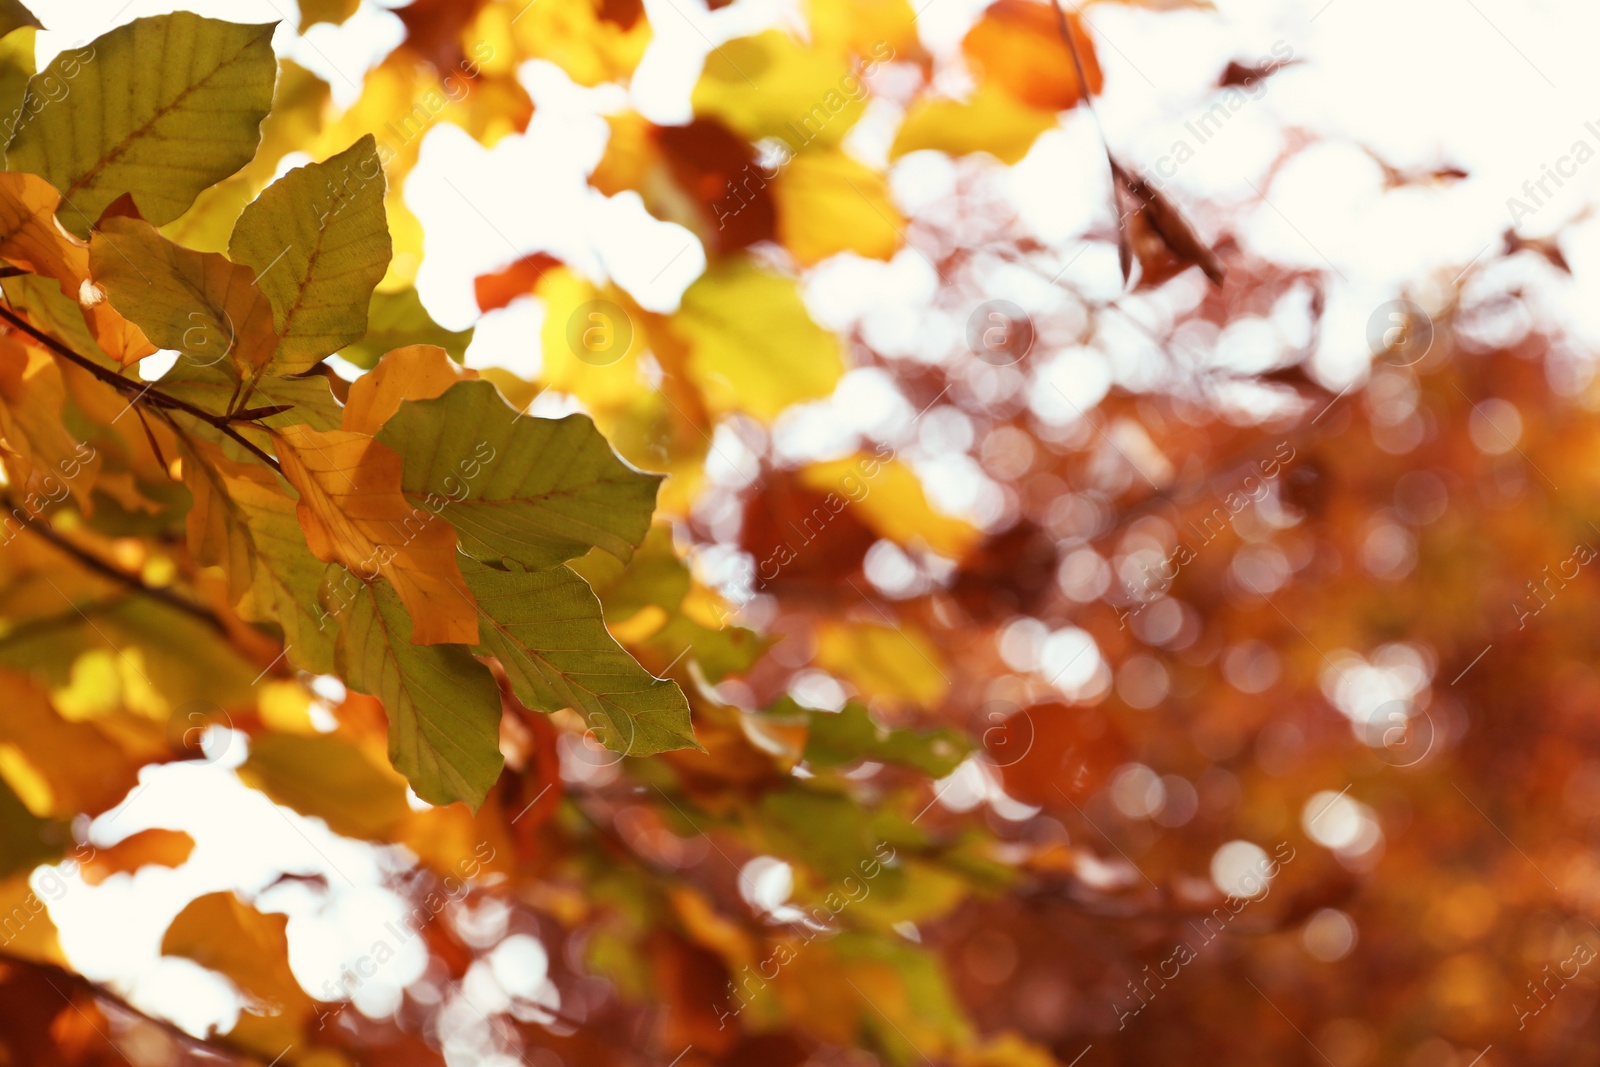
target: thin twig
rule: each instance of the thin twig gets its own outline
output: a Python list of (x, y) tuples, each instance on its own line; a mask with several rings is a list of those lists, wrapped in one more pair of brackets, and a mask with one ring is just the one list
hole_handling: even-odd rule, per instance
[[(225, 623), (209, 609), (166, 588), (148, 585), (139, 577), (111, 564), (65, 537), (46, 522), (37, 520), (25, 523), (24, 528), (72, 557), (88, 570), (117, 582), (140, 594), (148, 597), (193, 617), (224, 636), (229, 633)], [(0, 506), (10, 512), (16, 505), (8, 497), (0, 496)]]
[(235, 428), (233, 416), (214, 414), (155, 388), (147, 383), (140, 383), (124, 377), (83, 356), (50, 335), (38, 329), (7, 307), (0, 305), (0, 317), (54, 353), (76, 364), (104, 383), (133, 398), (131, 402), (146, 404), (156, 408), (180, 411), (209, 424), (236, 442), (275, 471), (280, 470), (277, 460), (253, 443)]
[(113, 1006), (118, 1010), (154, 1027), (196, 1051), (212, 1056), (243, 1062), (259, 1062), (261, 1058), (257, 1053), (220, 1036), (208, 1039), (197, 1037), (173, 1023), (137, 1008), (119, 994), (68, 969), (46, 961), (32, 959), (0, 949), (0, 963), (27, 969), (40, 975), (72, 1006), (71, 998), (56, 983), (88, 994)]

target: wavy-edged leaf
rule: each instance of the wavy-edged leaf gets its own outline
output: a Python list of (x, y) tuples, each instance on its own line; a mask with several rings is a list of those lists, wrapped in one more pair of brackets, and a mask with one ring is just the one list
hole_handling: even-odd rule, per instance
[(551, 566), (599, 547), (625, 561), (648, 531), (660, 476), (637, 471), (619, 459), (588, 417), (574, 414), (557, 420), (518, 415), (490, 382), (462, 381), (435, 399), (404, 403), (376, 437), (402, 455), (405, 465), (402, 487), (408, 498), (431, 511), (439, 509), (457, 531), (463, 551), (482, 560), (511, 561), (533, 569)]
[(229, 243), (229, 257), (254, 269), (258, 284), (273, 306), (275, 328), (281, 339), (271, 373), (288, 374), (304, 372), (328, 355), (361, 338), (367, 332), (368, 310), (374, 289), (389, 267), (392, 248), (384, 202), (386, 183), (375, 140), (369, 133), (339, 155), (292, 170), (262, 192), (241, 214)]
[[(132, 362), (156, 351), (142, 332), (85, 285), (90, 276), (90, 247), (65, 232), (55, 219), (61, 196), (49, 183), (34, 174), (0, 173), (0, 259), (22, 270), (57, 282), (64, 300), (76, 305), (96, 343), (120, 363)], [(67, 314), (65, 304), (58, 300), (64, 318)]]
[(457, 365), (445, 350), (435, 345), (418, 344), (396, 349), (386, 354), (372, 371), (356, 380), (350, 387), (341, 424), (343, 430), (375, 435), (405, 401), (417, 401), (440, 396), (460, 380), (477, 378), (477, 372)]
[(299, 985), (289, 965), (286, 915), (261, 913), (228, 891), (205, 894), (188, 903), (165, 931), (160, 946), (162, 955), (184, 957), (227, 977), (244, 995), (244, 1008), (231, 1032), (234, 1041), (270, 1056), (296, 1041), (316, 1010), (314, 1004)]
[(602, 621), (600, 602), (586, 582), (567, 567), (558, 566), (536, 571), (501, 571), (470, 561), (462, 569), (484, 613), (482, 652), (498, 658), (521, 702), (547, 712), (569, 707), (579, 713), (607, 747), (627, 755), (642, 756), (683, 748), (701, 748), (694, 737), (686, 698), (676, 683), (649, 675), (612, 637)]
[(160, 348), (175, 351), (191, 365), (227, 367), (241, 382), (253, 378), (272, 358), (277, 345), (272, 308), (255, 283), (253, 270), (215, 253), (196, 252), (172, 243), (146, 222), (128, 217), (103, 220), (90, 241), (89, 268), (96, 284), (104, 288), (113, 306)]
[(452, 645), (423, 646), (412, 643), (412, 619), (393, 590), (383, 583), (356, 583), (352, 599), (341, 615), (340, 660), (346, 680), (355, 689), (380, 699), (389, 718), (389, 758), (397, 770), (404, 774), (419, 797), (435, 805), (463, 801), (476, 810), (497, 778), (504, 762), (498, 747), (500, 704), (499, 691), (490, 672), (463, 647)]
[(394, 451), (365, 434), (342, 431), (318, 432), (306, 426), (291, 426), (273, 434), (283, 474), (300, 494), (298, 513), (308, 546), (318, 559), (342, 564), (370, 582), (381, 575), (392, 585), (416, 621), (413, 638), (421, 644), (477, 644), (479, 631), (476, 607), (456, 563), (456, 537), (449, 524), (439, 520), (437, 514), (410, 506), (400, 492), (401, 459)]
[(48, 77), (71, 85), (69, 94), (25, 116), (12, 135), (6, 157), (7, 169), (41, 174), (63, 193), (65, 225), (84, 237), (105, 208), (124, 193), (131, 193), (142, 217), (159, 226), (180, 216), (202, 190), (247, 165), (258, 147), (260, 123), (270, 109), (277, 64), (270, 42), (276, 23), (247, 25), (225, 22), (181, 11), (127, 23), (92, 41), (92, 58), (70, 49), (30, 81), (30, 91)]

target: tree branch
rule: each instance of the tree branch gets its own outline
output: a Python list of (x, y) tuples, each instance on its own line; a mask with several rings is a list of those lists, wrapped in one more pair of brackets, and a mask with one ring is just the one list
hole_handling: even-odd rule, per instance
[[(191, 616), (225, 637), (230, 633), (224, 621), (209, 609), (164, 587), (150, 586), (141, 578), (109, 563), (62, 535), (47, 523), (35, 520), (27, 522), (23, 527), (71, 557), (88, 570), (123, 585), (132, 590)], [(17, 505), (8, 497), (0, 494), (0, 505), (11, 511)]]
[(157, 408), (180, 411), (209, 424), (236, 442), (275, 471), (280, 470), (276, 459), (257, 446), (236, 429), (233, 423), (241, 420), (229, 415), (214, 414), (156, 389), (153, 384), (133, 381), (103, 367), (76, 352), (66, 345), (35, 327), (9, 308), (0, 304), (0, 317), (57, 355), (74, 363), (104, 383), (131, 397), (130, 403), (144, 403)]
[[(62, 985), (113, 1005), (118, 1011), (133, 1016), (141, 1022), (154, 1027), (195, 1051), (209, 1056), (233, 1060), (241, 1063), (261, 1062), (262, 1056), (221, 1036), (205, 1039), (191, 1034), (169, 1021), (150, 1014), (134, 1006), (121, 995), (70, 970), (55, 964), (18, 955), (0, 948), (0, 963), (26, 969), (38, 974), (60, 994), (65, 1002), (76, 1010), (77, 1006)], [(101, 1033), (109, 1045), (116, 1047), (109, 1037)]]

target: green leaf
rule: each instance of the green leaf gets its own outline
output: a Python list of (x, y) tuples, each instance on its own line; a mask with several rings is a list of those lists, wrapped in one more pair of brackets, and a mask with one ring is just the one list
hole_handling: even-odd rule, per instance
[(334, 635), (337, 625), (333, 612), (319, 605), (319, 591), (329, 567), (311, 554), (298, 518), (295, 501), (277, 490), (252, 481), (230, 478), (221, 483), (231, 509), (242, 518), (255, 552), (254, 571), (248, 600), (240, 605), (241, 616), (257, 621), (276, 621), (284, 633), (287, 660), (299, 668), (321, 675), (334, 670)]
[(292, 170), (270, 186), (242, 212), (229, 242), (229, 258), (250, 266), (273, 307), (275, 327), (281, 339), (270, 374), (301, 374), (326, 357), (366, 334), (372, 292), (387, 270), (393, 250), (384, 205), (386, 183), (374, 138), (369, 133), (339, 155)]
[(473, 336), (473, 330), (450, 331), (437, 324), (423, 306), (414, 288), (407, 288), (393, 293), (377, 292), (373, 294), (368, 313), (368, 328), (365, 337), (351, 344), (338, 353), (342, 358), (365, 369), (372, 369), (383, 355), (394, 349), (415, 344), (430, 344), (445, 349), (456, 362), (463, 362), (466, 348)]
[(0, 131), (0, 139), (7, 140), (24, 113), (23, 104), (28, 81), (36, 73), (35, 52), (36, 31), (15, 33), (7, 32), (0, 41), (0, 113), (5, 116)]
[(518, 698), (526, 705), (548, 712), (570, 707), (581, 715), (607, 747), (627, 755), (644, 756), (675, 749), (701, 747), (694, 739), (686, 697), (673, 681), (654, 678), (618, 644), (603, 625), (599, 601), (587, 584), (566, 566), (536, 571), (501, 571), (470, 561), (463, 563), (463, 575), (486, 617), (480, 654), (492, 654), (500, 661)]
[(170, 242), (145, 221), (112, 217), (97, 228), (90, 242), (90, 270), (96, 284), (103, 286), (115, 310), (140, 327), (153, 344), (179, 353), (188, 363), (233, 370), (239, 380), (247, 380), (271, 359), (278, 340), (272, 331), (272, 309), (256, 285), (251, 270), (216, 253), (195, 252)]
[[(40, 174), (63, 193), (62, 224), (84, 238), (105, 208), (124, 193), (131, 193), (142, 217), (159, 226), (183, 214), (201, 191), (237, 171), (252, 159), (259, 143), (261, 121), (270, 109), (277, 66), (270, 40), (276, 23), (241, 25), (181, 12), (136, 20), (95, 39), (88, 51), (67, 50), (30, 81), (28, 94), (43, 106), (26, 111), (9, 142), (6, 168)], [(58, 95), (63, 82), (71, 87), (66, 96)]]
[(661, 476), (637, 471), (618, 458), (588, 416), (572, 415), (556, 420), (523, 416), (512, 410), (492, 383), (473, 379), (455, 384), (438, 398), (404, 403), (376, 437), (404, 458), (402, 490), (413, 502), (445, 515), (458, 533), (462, 551), (489, 562), (509, 561), (531, 568), (550, 567), (599, 547), (625, 561), (647, 533)]
[(500, 694), (491, 674), (462, 645), (412, 645), (412, 621), (394, 589), (385, 582), (366, 584), (345, 572), (348, 581), (339, 584), (350, 598), (340, 612), (339, 656), (345, 679), (352, 688), (380, 699), (389, 718), (389, 757), (395, 768), (404, 774), (419, 797), (438, 806), (462, 800), (476, 811), (499, 775), (503, 762), (499, 747)]
[(967, 754), (970, 744), (960, 732), (949, 729), (922, 731), (884, 728), (877, 724), (864, 706), (851, 702), (837, 713), (802, 707), (789, 698), (782, 698), (770, 711), (775, 716), (802, 715), (809, 725), (804, 758), (815, 767), (826, 768), (845, 766), (867, 759), (911, 767), (935, 778), (942, 778), (954, 771)]

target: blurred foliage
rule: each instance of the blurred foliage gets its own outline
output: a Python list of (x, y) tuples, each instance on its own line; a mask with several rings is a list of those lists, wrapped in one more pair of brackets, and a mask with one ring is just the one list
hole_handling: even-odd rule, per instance
[[(5, 473), (0, 640), (0, 1064), (198, 1063), (949, 1064), (959, 1067), (1251, 1062), (1428, 1067), (1586, 1061), (1595, 1054), (1599, 774), (1586, 567), (1596, 556), (1595, 393), (1587, 363), (1527, 292), (1571, 273), (1558, 244), (1514, 237), (1451, 280), (1418, 279), (1439, 306), (1379, 308), (1371, 368), (1340, 386), (1314, 366), (1330, 286), (1325, 274), (1247, 252), (1221, 206), (1184, 202), (1107, 150), (1104, 185), (1061, 192), (1108, 204), (1081, 248), (1041, 242), (1005, 200), (1003, 177), (1050, 130), (1086, 120), (1105, 84), (1092, 19), (1069, 4), (995, 0), (948, 55), (929, 52), (907, 0), (809, 0), (793, 23), (712, 45), (681, 125), (660, 125), (619, 103), (589, 180), (595, 196), (630, 197), (699, 240), (708, 264), (672, 309), (646, 309), (620, 281), (536, 248), (469, 282), (485, 315), (530, 297), (543, 308), (537, 380), (465, 365), (474, 333), (437, 324), (415, 289), (424, 233), (404, 194), (426, 132), (451, 123), (485, 146), (525, 133), (536, 107), (519, 75), (536, 59), (582, 87), (627, 87), (655, 36), (639, 0), (416, 0), (394, 11), (405, 35), (343, 105), (320, 76), (272, 53), (273, 29), (180, 13), (136, 20), (33, 67), (37, 19), (0, 2), (0, 100), (15, 109), (0, 190), (0, 459)], [(233, 783), (366, 849), (426, 962), (381, 1011), (356, 991), (399, 950), (387, 941), (327, 977), (298, 957), (293, 920), (256, 885), (218, 885), (199, 831), (114, 824), (167, 765), (213, 765), (227, 749)], [(50, 904), (206, 868), (209, 890), (174, 903), (158, 951), (227, 979), (238, 1011), (218, 1032), (188, 1033), (116, 983), (76, 971)], [(914, 344), (815, 309), (829, 267), (912, 263), (932, 269)], [(893, 169), (930, 152), (946, 158), (950, 190), (912, 210)], [(329, 908), (344, 890), (328, 871), (283, 870), (278, 882)], [(1275, 361), (1245, 370), (1223, 350), (1252, 330), (1274, 332)], [(302, 0), (298, 32), (355, 18), (359, 3)], [(1279, 62), (1222, 71), (1219, 95), (1284, 75)], [(519, 976), (496, 953), (531, 938), (543, 948)], [(159, 349), (178, 359), (152, 382), (139, 369)]]

